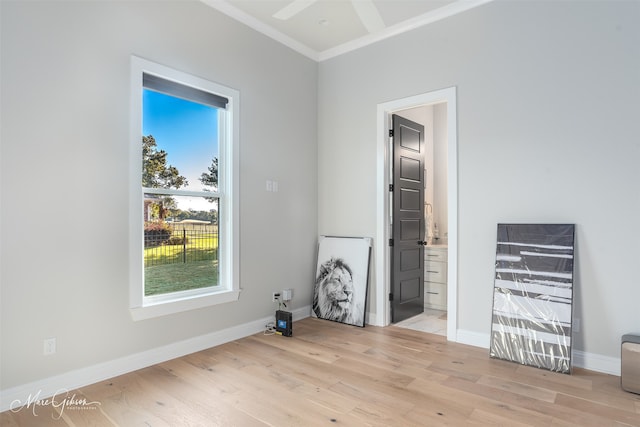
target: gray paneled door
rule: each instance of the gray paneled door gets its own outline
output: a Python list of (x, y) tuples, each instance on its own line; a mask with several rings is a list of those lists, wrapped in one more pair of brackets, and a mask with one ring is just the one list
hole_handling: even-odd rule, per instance
[(391, 321), (395, 323), (424, 312), (424, 234), (425, 229), (424, 210), (424, 200), (425, 178), (424, 169), (425, 155), (424, 126), (406, 119), (397, 115), (393, 115), (393, 179), (392, 188), (393, 196), (391, 264), (392, 269), (391, 286)]

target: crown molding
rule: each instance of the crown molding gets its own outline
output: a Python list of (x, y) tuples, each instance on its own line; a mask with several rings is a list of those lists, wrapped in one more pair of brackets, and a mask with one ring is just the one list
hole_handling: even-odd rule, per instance
[(319, 62), (350, 52), (375, 43), (435, 22), (493, 1), (494, 0), (460, 0), (445, 6), (434, 10), (386, 28), (379, 32), (367, 35), (327, 50), (318, 53)]
[(364, 36), (354, 40), (323, 51), (319, 52), (290, 37), (223, 0), (199, 0), (203, 3), (265, 35), (275, 40), (301, 54), (317, 62), (323, 61), (361, 48), (386, 39), (438, 21), (493, 1), (494, 0), (459, 0), (450, 4), (386, 28), (378, 32)]
[(315, 61), (319, 61), (319, 57), (318, 52), (299, 42), (270, 26), (241, 10), (222, 0), (199, 0), (203, 3), (236, 20), (265, 35), (303, 55)]

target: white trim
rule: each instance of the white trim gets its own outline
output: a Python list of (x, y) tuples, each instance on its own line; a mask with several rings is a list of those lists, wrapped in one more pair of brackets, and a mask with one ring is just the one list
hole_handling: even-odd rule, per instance
[[(0, 412), (9, 410), (13, 401), (18, 400), (23, 402), (30, 396), (38, 395), (41, 400), (50, 397), (62, 390), (72, 390), (92, 384), (130, 372), (210, 348), (264, 331), (266, 323), (274, 321), (273, 316), (269, 316), (240, 325), (159, 347), (58, 375), (0, 391)], [(309, 305), (292, 311), (293, 320), (297, 321), (310, 316), (311, 310)], [(281, 337), (274, 337), (274, 339), (284, 339)]]
[(319, 59), (318, 52), (279, 31), (267, 24), (248, 14), (225, 1), (219, 0), (200, 0), (205, 4), (232, 18), (269, 37), (301, 54), (317, 62)]
[(490, 336), (487, 334), (481, 333), (465, 330), (457, 330), (457, 342), (459, 343), (488, 349), (490, 345)]
[(370, 312), (367, 312), (366, 315), (365, 320), (367, 325), (380, 326), (382, 326), (382, 322), (380, 321), (378, 316), (374, 313)]
[(379, 104), (377, 108), (377, 185), (376, 192), (377, 196), (376, 257), (376, 300), (377, 326), (387, 326), (390, 321), (388, 295), (390, 291), (389, 252), (388, 242), (389, 236), (389, 200), (388, 196), (389, 174), (388, 132), (391, 114), (396, 111), (426, 105), (446, 102), (447, 108), (448, 190), (448, 243), (447, 328), (447, 340), (457, 341), (457, 308), (458, 222), (457, 143), (457, 118), (456, 87), (451, 87), (427, 93)]
[[(131, 108), (129, 168), (130, 177), (129, 214), (129, 256), (131, 263), (129, 269), (129, 307), (133, 320), (141, 320), (238, 300), (240, 291), (239, 264), (239, 154), (239, 92), (223, 85), (153, 62), (131, 55), (130, 98)], [(140, 184), (142, 157), (140, 146), (140, 139), (142, 135), (142, 106), (143, 72), (159, 76), (172, 81), (208, 92), (223, 96), (228, 99), (227, 108), (219, 111), (219, 148), (220, 164), (219, 189), (214, 194), (220, 197), (219, 212), (219, 225), (220, 235), (229, 237), (219, 240), (219, 284), (213, 289), (202, 289), (191, 292), (178, 292), (161, 296), (145, 297), (142, 281), (144, 268), (144, 261), (142, 252), (143, 232), (143, 191), (161, 194), (177, 194), (204, 196), (204, 192), (156, 189), (143, 189)], [(212, 193), (205, 193), (209, 197)]]
[(272, 15), (272, 17), (281, 20), (287, 20), (291, 18), (313, 4), (317, 0), (295, 0)]
[(493, 1), (494, 0), (459, 0), (447, 5), (386, 28), (378, 32), (364, 36), (329, 49), (319, 52), (311, 48), (230, 4), (222, 0), (199, 0), (205, 4), (265, 35), (277, 41), (299, 53), (315, 61), (320, 62), (358, 49), (383, 40), (466, 11)]
[(438, 21), (490, 2), (494, 0), (466, 0), (455, 2), (386, 28), (382, 31), (367, 35), (354, 40), (318, 53), (318, 61), (320, 62), (358, 49), (415, 29)]
[(361, 22), (369, 33), (375, 33), (384, 30), (386, 27), (377, 7), (375, 6), (373, 2), (363, 1), (352, 1), (352, 6), (355, 10)]
[(621, 376), (621, 359), (619, 358), (584, 352), (579, 350), (572, 350), (573, 363), (572, 361), (573, 366), (589, 370), (617, 376)]
[[(183, 190), (170, 189), (160, 188), (151, 188), (143, 187), (142, 190), (144, 194), (154, 194), (169, 195), (184, 196), (203, 197), (203, 191)], [(216, 191), (211, 191), (206, 193), (206, 197), (216, 197), (220, 198), (222, 196), (220, 192)]]
[[(620, 376), (621, 372), (621, 359), (619, 358), (584, 352), (579, 350), (572, 350), (572, 366), (615, 376)], [(458, 330), (457, 336), (458, 338), (458, 343), (489, 349), (490, 345), (490, 335), (486, 334), (463, 330)]]

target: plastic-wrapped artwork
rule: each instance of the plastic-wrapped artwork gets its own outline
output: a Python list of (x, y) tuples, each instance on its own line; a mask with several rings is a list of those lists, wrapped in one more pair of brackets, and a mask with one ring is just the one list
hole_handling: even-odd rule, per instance
[(566, 374), (571, 372), (571, 347), (574, 251), (574, 224), (498, 224), (490, 356)]

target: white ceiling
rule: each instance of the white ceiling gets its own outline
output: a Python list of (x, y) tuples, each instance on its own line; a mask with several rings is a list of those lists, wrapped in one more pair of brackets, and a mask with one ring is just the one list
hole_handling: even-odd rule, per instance
[(392, 36), (436, 21), (486, 3), (492, 0), (200, 0), (206, 4), (307, 56), (317, 61), (321, 61), (367, 45)]

